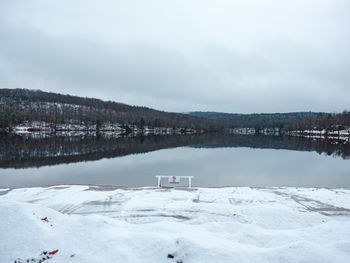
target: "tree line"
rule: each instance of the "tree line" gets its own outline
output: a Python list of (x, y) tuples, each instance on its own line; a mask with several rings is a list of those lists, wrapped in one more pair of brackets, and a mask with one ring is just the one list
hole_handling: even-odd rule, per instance
[(5, 128), (20, 124), (26, 121), (30, 122), (35, 121), (39, 121), (55, 124), (82, 124), (82, 123), (99, 125), (102, 123), (118, 123), (122, 125), (136, 125), (140, 127), (148, 126), (155, 127), (187, 128), (209, 130), (217, 130), (221, 127), (218, 122), (185, 114), (160, 111), (145, 107), (133, 106), (110, 101), (103, 101), (98, 99), (78, 97), (78, 96), (65, 95), (38, 90), (18, 89), (0, 89), (0, 128)]
[(276, 113), (260, 114), (238, 114), (214, 112), (191, 112), (187, 114), (166, 112), (145, 107), (133, 106), (111, 101), (105, 101), (97, 99), (74, 96), (36, 90), (20, 89), (0, 89), (0, 129), (8, 128), (26, 122), (32, 122), (36, 121), (48, 123), (52, 125), (65, 124), (77, 124), (96, 125), (97, 128), (104, 124), (120, 124), (127, 130), (130, 125), (135, 125), (140, 128), (147, 127), (189, 128), (190, 129), (210, 131), (218, 131), (227, 128), (254, 128), (257, 130), (265, 128), (280, 128), (288, 131), (293, 130), (299, 130), (314, 129), (323, 130), (338, 129), (350, 126), (349, 112), (345, 111), (343, 113), (333, 114), (310, 112)]
[(291, 131), (315, 130), (336, 131), (341, 130), (345, 130), (350, 128), (350, 112), (346, 111), (340, 113), (326, 114), (328, 113), (320, 113), (314, 118), (299, 119), (295, 121), (291, 124), (286, 126), (286, 130)]
[(276, 128), (283, 129), (297, 120), (306, 119), (311, 119), (316, 117), (319, 114), (315, 112), (302, 112), (280, 113), (262, 113), (244, 114), (232, 113), (210, 112), (191, 112), (190, 115), (208, 119), (218, 121), (222, 126), (230, 128), (253, 128), (257, 130), (268, 128)]

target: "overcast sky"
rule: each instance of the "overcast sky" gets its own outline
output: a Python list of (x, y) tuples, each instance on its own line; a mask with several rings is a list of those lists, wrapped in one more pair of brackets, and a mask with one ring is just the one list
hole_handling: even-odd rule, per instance
[(0, 0), (0, 88), (28, 88), (117, 101), (129, 104), (147, 106), (163, 110), (181, 112), (199, 110), (249, 113), (254, 112), (328, 111), (350, 110), (350, 0), (292, 0), (288, 1), (248, 0), (236, 1), (209, 0), (176, 0), (78, 1), (32, 1)]

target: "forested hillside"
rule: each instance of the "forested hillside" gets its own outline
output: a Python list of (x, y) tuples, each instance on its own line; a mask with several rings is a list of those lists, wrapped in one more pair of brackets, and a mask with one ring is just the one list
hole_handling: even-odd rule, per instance
[(96, 99), (65, 95), (37, 90), (17, 89), (0, 89), (0, 128), (4, 128), (19, 124), (25, 121), (40, 121), (55, 124), (79, 124), (83, 123), (90, 124), (113, 123), (138, 125), (140, 127), (146, 126), (159, 127), (191, 128), (209, 130), (217, 130), (219, 126), (216, 121), (201, 118), (185, 114), (164, 112), (144, 107), (132, 106), (115, 102)]
[(270, 127), (279, 128), (290, 130), (311, 129), (315, 128), (320, 129), (329, 129), (338, 125), (350, 127), (349, 113), (345, 112), (341, 114), (329, 114), (310, 112), (278, 113), (260, 114), (239, 114), (212, 112), (191, 112), (187, 114), (164, 112), (145, 107), (135, 106), (109, 101), (104, 101), (97, 99), (65, 95), (37, 90), (19, 89), (0, 89), (0, 128), (10, 128), (25, 122), (43, 122), (56, 127), (61, 127), (62, 124), (75, 124), (84, 125), (87, 127), (102, 125), (108, 123), (109, 127), (114, 127), (115, 124), (122, 125), (134, 125), (142, 129), (144, 127), (158, 127), (185, 128), (212, 131), (217, 131), (226, 128), (242, 128), (249, 127), (257, 130)]
[(299, 131), (302, 130), (324, 130), (328, 131), (337, 130), (345, 130), (350, 128), (350, 112), (344, 111), (343, 113), (325, 114), (318, 114), (315, 118), (299, 119), (294, 122), (286, 127), (288, 131), (289, 130)]
[(213, 112), (190, 112), (189, 114), (192, 116), (200, 117), (220, 122), (224, 127), (237, 128), (241, 128), (248, 127), (252, 128), (259, 129), (270, 127), (283, 128), (288, 125), (298, 120), (311, 119), (316, 117), (319, 113), (311, 112), (304, 112), (284, 113), (280, 113), (242, 114), (227, 113)]

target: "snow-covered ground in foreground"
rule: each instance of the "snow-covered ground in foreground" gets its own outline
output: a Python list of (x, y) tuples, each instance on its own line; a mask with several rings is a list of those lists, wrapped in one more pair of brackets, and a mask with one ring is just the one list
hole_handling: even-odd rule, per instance
[(185, 189), (124, 188), (89, 186), (56, 186), (43, 188), (3, 189), (0, 193), (0, 262), (90, 262), (163, 262), (168, 263), (217, 262), (350, 262), (350, 189), (274, 188), (245, 188), (241, 187)]

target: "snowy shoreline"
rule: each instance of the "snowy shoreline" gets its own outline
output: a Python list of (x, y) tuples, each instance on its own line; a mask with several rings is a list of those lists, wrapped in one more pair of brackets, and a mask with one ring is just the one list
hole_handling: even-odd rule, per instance
[(347, 262), (350, 257), (350, 188), (308, 188), (280, 187), (262, 188), (236, 187), (181, 189), (142, 187), (127, 188), (123, 187), (80, 185), (60, 185), (58, 186), (9, 189), (0, 189), (0, 262), (96, 262), (220, 262)]

